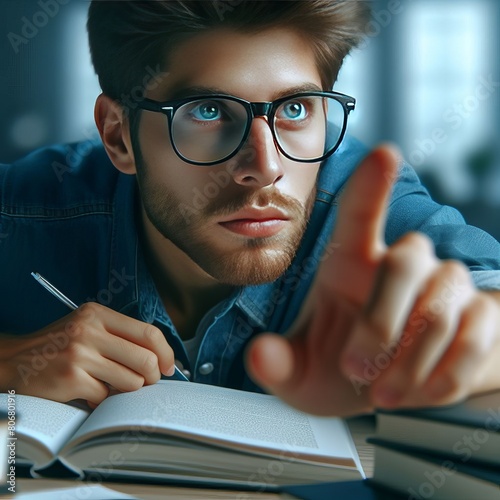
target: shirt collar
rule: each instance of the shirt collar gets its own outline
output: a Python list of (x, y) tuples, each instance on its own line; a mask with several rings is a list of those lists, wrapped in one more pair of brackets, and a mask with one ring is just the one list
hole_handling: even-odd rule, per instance
[(248, 286), (240, 289), (237, 295), (235, 303), (239, 308), (243, 312), (247, 315), (252, 325), (256, 327), (264, 328), (268, 323), (273, 311), (275, 305), (272, 300), (274, 295), (273, 291), (279, 287), (280, 280), (262, 285)]

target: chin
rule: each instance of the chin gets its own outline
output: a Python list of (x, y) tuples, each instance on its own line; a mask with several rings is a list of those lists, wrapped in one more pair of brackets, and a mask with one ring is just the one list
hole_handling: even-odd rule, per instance
[(230, 255), (221, 255), (209, 262), (200, 262), (199, 265), (209, 274), (220, 283), (233, 286), (254, 286), (272, 282), (280, 278), (291, 264), (295, 252), (279, 251), (272, 251), (254, 248), (252, 249), (233, 253)]

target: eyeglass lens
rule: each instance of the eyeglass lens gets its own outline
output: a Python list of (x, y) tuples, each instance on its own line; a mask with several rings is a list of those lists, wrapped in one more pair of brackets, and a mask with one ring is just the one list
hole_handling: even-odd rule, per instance
[[(209, 98), (186, 103), (178, 109), (172, 121), (172, 137), (177, 149), (182, 156), (192, 161), (203, 163), (215, 162), (229, 156), (239, 147), (244, 136), (249, 118), (246, 107), (240, 102), (224, 98)], [(299, 96), (284, 101), (276, 108), (272, 124), (277, 142), (287, 155), (300, 160), (311, 160), (322, 157), (336, 146), (342, 133), (345, 117), (344, 109), (341, 103), (333, 98), (321, 96)]]

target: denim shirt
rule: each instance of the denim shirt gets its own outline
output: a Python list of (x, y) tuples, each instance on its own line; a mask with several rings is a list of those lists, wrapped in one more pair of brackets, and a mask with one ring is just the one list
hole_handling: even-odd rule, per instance
[[(137, 193), (135, 176), (122, 174), (112, 165), (101, 143), (92, 141), (43, 148), (10, 165), (0, 165), (0, 332), (20, 335), (36, 331), (68, 313), (68, 309), (39, 285), (29, 274), (33, 271), (39, 272), (76, 303), (96, 301), (124, 314), (158, 326), (164, 333), (178, 360), (191, 371), (193, 381), (248, 390), (259, 390), (245, 373), (243, 359), (245, 347), (251, 338), (263, 331), (285, 333), (297, 315), (328, 243), (337, 214), (337, 199), (351, 173), (367, 153), (367, 149), (353, 138), (347, 137), (338, 151), (323, 164), (318, 177), (316, 198), (310, 220), (297, 254), (288, 270), (276, 282), (240, 288), (208, 312), (197, 327), (204, 334), (195, 365), (190, 367), (184, 347), (164, 307), (143, 259), (135, 222)], [(438, 258), (462, 260), (471, 269), (474, 280), (479, 288), (500, 290), (500, 243), (480, 229), (467, 225), (457, 210), (434, 203), (410, 166), (403, 164), (391, 198), (386, 229), (386, 243), (391, 244), (408, 231), (420, 231), (429, 235), (434, 242)]]

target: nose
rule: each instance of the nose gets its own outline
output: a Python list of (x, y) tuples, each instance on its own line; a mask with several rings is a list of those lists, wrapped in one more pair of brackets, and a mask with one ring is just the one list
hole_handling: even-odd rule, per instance
[(248, 139), (236, 156), (234, 166), (232, 170), (234, 181), (238, 184), (256, 188), (269, 186), (275, 184), (282, 178), (284, 173), (282, 162), (282, 158), (276, 147), (271, 131), (266, 118), (262, 117), (255, 117), (252, 123)]

